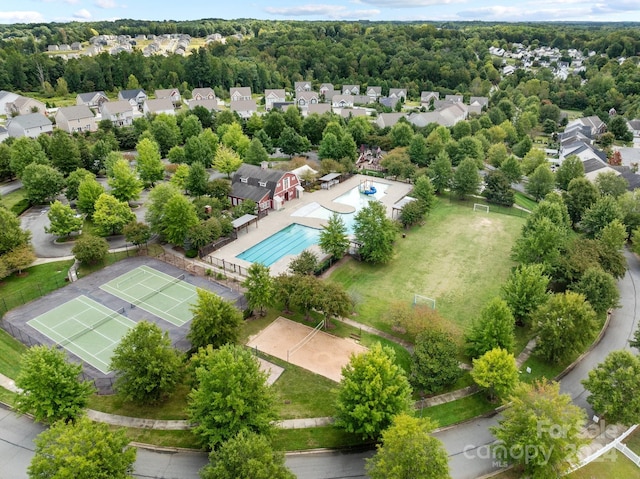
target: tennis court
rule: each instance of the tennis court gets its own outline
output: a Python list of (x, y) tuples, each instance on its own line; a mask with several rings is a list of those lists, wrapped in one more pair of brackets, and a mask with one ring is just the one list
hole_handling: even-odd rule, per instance
[(184, 275), (173, 277), (146, 265), (142, 265), (102, 285), (100, 289), (128, 302), (131, 308), (138, 307), (177, 326), (181, 326), (192, 319), (191, 307), (196, 301), (197, 294), (196, 287), (184, 281)]
[(85, 296), (81, 295), (27, 322), (32, 327), (47, 337), (105, 374), (109, 372), (109, 364), (114, 350), (124, 335), (135, 326), (135, 322)]

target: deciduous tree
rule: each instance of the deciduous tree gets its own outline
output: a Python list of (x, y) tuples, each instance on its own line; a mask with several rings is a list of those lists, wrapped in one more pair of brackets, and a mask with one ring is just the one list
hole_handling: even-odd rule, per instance
[(532, 323), (537, 334), (536, 354), (549, 362), (558, 363), (581, 351), (594, 338), (597, 328), (596, 313), (583, 295), (572, 291), (568, 291), (561, 294), (554, 294), (546, 303), (542, 305), (534, 312)]
[(547, 164), (541, 164), (529, 175), (529, 179), (525, 186), (525, 191), (537, 200), (544, 198), (549, 193), (553, 190), (555, 182), (554, 174)]
[(40, 204), (53, 199), (63, 191), (65, 184), (63, 175), (56, 169), (44, 164), (35, 163), (31, 163), (24, 168), (21, 179), (22, 179), (24, 189), (27, 197), (32, 204)]
[(629, 426), (636, 424), (640, 421), (640, 358), (625, 350), (613, 351), (595, 368), (590, 371), (587, 379), (581, 382), (590, 393), (587, 402), (592, 405), (594, 411), (611, 423), (619, 423)]
[(512, 313), (506, 301), (500, 298), (493, 298), (481, 310), (479, 319), (473, 323), (470, 331), (466, 337), (467, 352), (471, 358), (476, 358), (495, 348), (501, 348), (509, 352), (513, 352), (515, 340), (514, 327), (515, 329), (515, 321)]
[(44, 232), (58, 236), (65, 237), (69, 236), (73, 232), (78, 231), (82, 228), (83, 222), (82, 217), (77, 216), (75, 211), (68, 205), (62, 204), (60, 201), (56, 200), (51, 205), (48, 215), (50, 226), (46, 227)]
[(317, 255), (312, 251), (307, 249), (303, 251), (289, 262), (289, 270), (292, 274), (303, 275), (313, 275), (318, 268), (319, 262)]
[[(537, 381), (532, 384), (520, 383), (510, 398), (511, 406), (505, 410), (498, 426), (492, 427), (491, 431), (499, 441), (493, 448), (493, 456), (495, 460), (517, 465), (528, 477), (550, 478), (561, 477), (575, 459), (579, 449), (586, 441), (581, 435), (584, 419), (584, 410), (573, 404), (569, 394), (559, 394), (559, 383), (543, 381)], [(531, 451), (525, 455), (523, 451)]]
[(197, 288), (197, 301), (191, 309), (193, 317), (187, 337), (191, 343), (192, 351), (196, 351), (200, 348), (211, 345), (215, 350), (225, 344), (233, 344), (237, 342), (243, 314), (230, 302), (211, 292)]
[(442, 331), (430, 328), (418, 334), (416, 338), (414, 351), (412, 357), (410, 382), (418, 391), (423, 391), (427, 394), (433, 394), (456, 382), (462, 374), (457, 358), (457, 346), (451, 335)]
[(580, 280), (576, 284), (571, 286), (571, 289), (584, 295), (586, 299), (597, 313), (602, 314), (611, 308), (615, 308), (619, 306), (620, 295), (616, 281), (612, 275), (599, 268), (592, 267), (587, 269)]
[(138, 199), (144, 186), (131, 168), (129, 162), (124, 159), (119, 159), (113, 166), (111, 170), (111, 174), (108, 179), (108, 183), (111, 189), (110, 194), (120, 201), (127, 202)]
[(569, 155), (556, 171), (555, 177), (557, 186), (562, 190), (566, 191), (571, 181), (576, 178), (584, 177), (584, 165), (581, 159), (576, 155)]
[(95, 204), (97, 200), (105, 191), (101, 184), (93, 177), (85, 177), (80, 183), (78, 187), (78, 198), (76, 204), (78, 210), (86, 214), (88, 218), (92, 218), (95, 210)]
[(395, 223), (386, 216), (386, 209), (382, 203), (378, 201), (370, 201), (367, 206), (356, 213), (353, 229), (356, 241), (359, 245), (359, 255), (364, 261), (374, 263), (385, 263), (391, 260), (393, 256), (393, 246), (397, 233), (397, 227)]
[(29, 478), (34, 479), (46, 477), (64, 479), (85, 479), (106, 478), (121, 479), (132, 478), (137, 449), (129, 446), (129, 441), (124, 430), (111, 430), (107, 424), (95, 422), (83, 417), (73, 423), (58, 422), (50, 428), (39, 434), (35, 441), (35, 454), (28, 469)]
[(319, 246), (324, 253), (331, 255), (332, 260), (339, 260), (345, 255), (349, 247), (349, 239), (347, 233), (347, 229), (343, 219), (339, 214), (334, 212), (327, 222), (322, 228), (319, 239)]
[(476, 161), (470, 158), (463, 159), (455, 170), (452, 182), (452, 189), (459, 198), (464, 198), (468, 195), (477, 194), (481, 181), (477, 166)]
[(267, 383), (267, 373), (261, 371), (257, 360), (251, 351), (243, 347), (226, 344), (216, 351), (211, 346), (201, 350), (192, 360), (196, 365), (195, 372), (196, 386), (189, 395), (188, 404), (188, 412), (191, 422), (195, 425), (193, 430), (204, 446), (215, 449), (223, 443), (241, 432), (268, 434), (273, 427), (271, 423), (276, 417), (273, 393)]
[[(158, 144), (148, 138), (144, 138), (135, 146), (138, 153), (136, 167), (140, 180), (145, 184), (153, 187), (157, 181), (163, 180), (164, 174), (164, 166), (161, 160), (160, 150)], [(190, 118), (196, 118), (191, 115)]]
[(403, 413), (395, 417), (391, 426), (382, 433), (381, 442), (377, 447), (376, 454), (366, 462), (367, 473), (371, 479), (446, 479), (450, 478), (447, 452), (440, 441), (429, 434), (436, 426), (428, 419), (419, 419)]
[(471, 376), (476, 384), (487, 391), (492, 399), (506, 399), (518, 383), (519, 379), (519, 373), (515, 358), (513, 354), (501, 348), (494, 348), (473, 361), (473, 368), (471, 372)]
[(240, 433), (224, 442), (218, 449), (211, 452), (209, 456), (209, 464), (200, 471), (201, 479), (295, 479), (295, 477), (285, 465), (284, 454), (274, 451), (267, 438), (262, 435), (241, 431)]
[(516, 320), (520, 324), (529, 324), (529, 315), (539, 306), (545, 303), (548, 298), (547, 289), (550, 279), (545, 273), (544, 265), (535, 263), (520, 265), (515, 269), (502, 287), (502, 295), (512, 312)]
[(131, 401), (143, 404), (151, 404), (159, 402), (171, 394), (181, 375), (181, 357), (177, 350), (172, 347), (168, 332), (162, 330), (156, 325), (147, 321), (141, 321), (132, 329), (128, 331), (114, 350), (109, 369), (116, 373), (115, 389), (118, 396), (127, 401)]
[(11, 211), (3, 207), (0, 207), (0, 257), (15, 248), (28, 243), (31, 237), (30, 231), (21, 229), (21, 224), (19, 218)]
[(105, 239), (97, 236), (85, 233), (77, 239), (72, 249), (72, 253), (79, 262), (86, 264), (95, 264), (104, 260), (109, 250), (109, 244)]
[(167, 200), (164, 206), (164, 213), (161, 222), (161, 231), (166, 240), (172, 244), (182, 246), (188, 234), (189, 230), (199, 222), (194, 205), (186, 198), (180, 194), (175, 194)]
[(92, 383), (88, 381), (79, 381), (78, 377), (82, 370), (82, 365), (68, 362), (64, 352), (54, 347), (40, 346), (33, 346), (22, 355), (20, 372), (16, 378), (16, 386), (22, 390), (17, 397), (15, 405), (17, 410), (21, 413), (32, 413), (36, 421), (47, 423), (53, 423), (60, 420), (67, 421), (74, 420), (83, 413), (93, 389)]
[(95, 211), (93, 215), (93, 220), (98, 234), (105, 236), (121, 234), (125, 225), (135, 219), (135, 215), (131, 211), (127, 203), (119, 200), (110, 194), (102, 193), (95, 203)]
[(247, 276), (243, 286), (248, 289), (245, 295), (249, 309), (253, 310), (258, 308), (261, 316), (266, 314), (265, 308), (272, 304), (274, 297), (273, 279), (271, 278), (268, 267), (260, 263), (252, 263), (247, 272)]
[(134, 220), (125, 225), (123, 229), (123, 233), (127, 242), (133, 243), (135, 246), (139, 247), (142, 245), (147, 243), (151, 237), (151, 231), (149, 226), (143, 222), (139, 222)]
[(213, 167), (220, 172), (227, 174), (227, 177), (230, 178), (231, 173), (237, 170), (242, 165), (242, 161), (239, 155), (231, 149), (223, 145), (219, 146), (214, 158)]
[(409, 412), (411, 408), (411, 388), (405, 374), (394, 361), (395, 357), (393, 350), (377, 343), (368, 351), (351, 357), (350, 362), (342, 368), (342, 379), (340, 383), (338, 393), (336, 425), (351, 433), (359, 435), (364, 439), (377, 439), (383, 431), (392, 424), (393, 419), (396, 415)]

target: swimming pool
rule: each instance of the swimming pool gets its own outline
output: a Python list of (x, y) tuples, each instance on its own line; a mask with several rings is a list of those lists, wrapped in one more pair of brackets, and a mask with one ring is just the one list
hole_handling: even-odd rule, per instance
[(266, 266), (270, 266), (283, 257), (287, 255), (297, 255), (312, 245), (317, 244), (319, 240), (320, 230), (295, 223), (293, 223), (246, 250), (236, 257), (253, 263), (258, 262)]
[[(318, 243), (321, 230), (293, 223), (236, 256), (237, 258), (254, 263), (259, 262), (266, 266), (270, 266), (286, 255), (297, 255), (309, 247)], [(358, 185), (332, 200), (335, 202), (355, 207), (355, 213), (338, 213), (343, 220), (349, 234), (353, 233), (353, 226), (356, 213), (367, 205), (369, 201), (382, 199), (389, 185), (382, 183), (367, 181), (367, 187), (375, 186), (377, 193), (370, 195), (365, 195), (360, 192)], [(312, 203), (291, 214), (292, 216), (311, 217), (328, 220), (334, 212), (316, 203)]]
[[(360, 193), (359, 186), (354, 187), (341, 195), (335, 198), (333, 202), (349, 205), (355, 207), (355, 212), (351, 213), (337, 213), (342, 218), (349, 233), (353, 233), (353, 226), (355, 219), (355, 214), (373, 200), (379, 200), (385, 196), (388, 185), (383, 183), (373, 182), (367, 182), (367, 186), (373, 185), (376, 189), (376, 193), (371, 195), (367, 195)], [(298, 216), (311, 217), (328, 220), (332, 215), (335, 212), (316, 203), (308, 205), (301, 211), (293, 214), (292, 216)]]

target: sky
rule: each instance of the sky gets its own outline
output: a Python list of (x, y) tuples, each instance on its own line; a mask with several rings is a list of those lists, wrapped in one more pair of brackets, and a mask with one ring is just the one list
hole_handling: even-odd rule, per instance
[(576, 0), (321, 0), (315, 1), (295, 0), (243, 0), (227, 1), (217, 0), (183, 1), (160, 0), (0, 0), (0, 24), (23, 23), (85, 21), (127, 19), (150, 20), (195, 20), (203, 18), (254, 18), (276, 20), (360, 20), (383, 21), (387, 20), (470, 21), (600, 21), (631, 21), (640, 22), (640, 0), (602, 0), (598, 1)]

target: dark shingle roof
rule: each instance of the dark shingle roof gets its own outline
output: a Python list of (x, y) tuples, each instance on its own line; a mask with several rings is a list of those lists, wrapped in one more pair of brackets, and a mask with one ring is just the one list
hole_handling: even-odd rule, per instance
[(607, 167), (608, 165), (599, 159), (593, 158), (594, 159), (590, 159), (583, 162), (585, 174)]
[(248, 199), (258, 202), (263, 199), (265, 195), (270, 196), (270, 190), (264, 187), (254, 186), (247, 183), (238, 182), (232, 184), (230, 196), (237, 198)]

